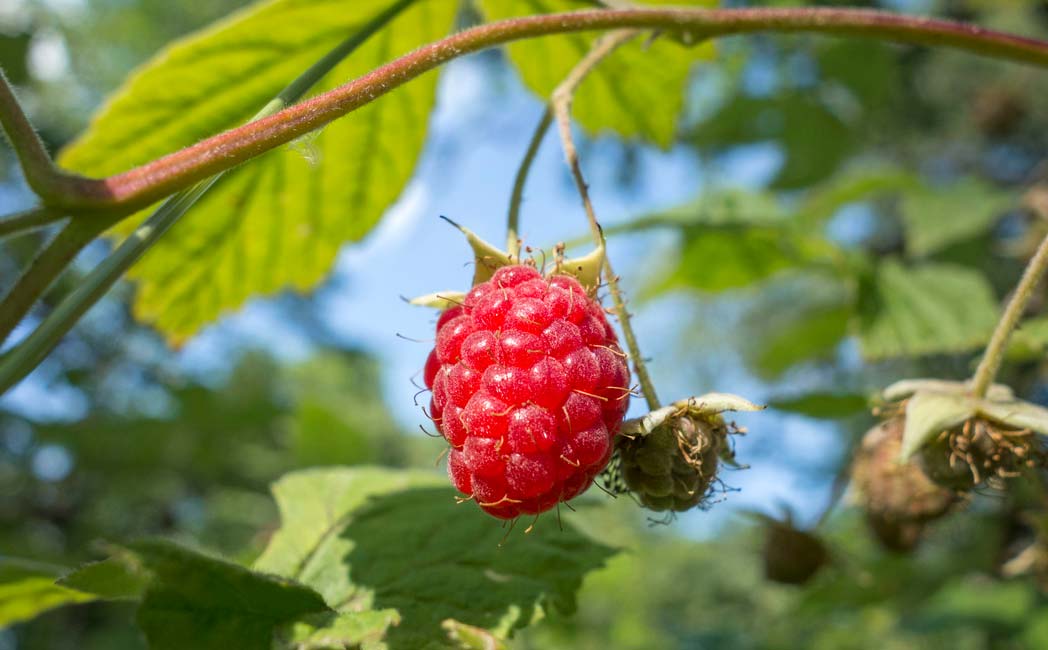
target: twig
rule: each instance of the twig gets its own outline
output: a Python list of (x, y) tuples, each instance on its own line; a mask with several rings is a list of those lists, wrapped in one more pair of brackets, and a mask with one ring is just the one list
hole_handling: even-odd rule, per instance
[(510, 200), (507, 221), (507, 250), (511, 256), (519, 259), (520, 251), (519, 217), (525, 187), (529, 173), (542, 141), (552, 122), (552, 110), (547, 106), (532, 136), (527, 149), (516, 174)]
[(60, 200), (64, 197), (77, 195), (86, 192), (90, 193), (89, 187), (98, 182), (61, 171), (54, 164), (44, 145), (22, 109), (6, 76), (0, 68), (0, 124), (18, 159), (27, 183), (37, 195), (45, 199)]
[(1048, 268), (1048, 236), (1042, 242), (1027, 265), (1021, 278), (991, 337), (983, 356), (972, 379), (972, 395), (981, 398), (985, 397), (997, 374), (1003, 361), (1010, 337), (1022, 317), (1029, 302)]
[[(757, 32), (814, 33), (854, 36), (930, 46), (951, 47), (991, 57), (1048, 67), (1048, 42), (959, 23), (872, 10), (799, 7), (791, 8), (711, 9), (648, 8), (591, 10), (513, 18), (468, 29), (422, 47), (348, 83), (268, 117), (225, 132), (121, 174), (93, 180), (75, 178), (57, 194), (45, 197), (48, 204), (74, 212), (90, 209), (129, 214), (204, 179), (231, 168), (320, 127), (366, 104), (452, 59), (515, 40), (564, 33), (633, 28), (672, 31), (697, 40), (721, 36)], [(0, 103), (0, 112), (7, 121), (21, 113), (15, 105)], [(22, 138), (24, 129), (18, 129), (13, 137)]]
[[(596, 216), (580, 164), (571, 129), (571, 107), (574, 94), (581, 83), (603, 60), (617, 48), (640, 34), (640, 30), (631, 29), (609, 33), (597, 42), (587, 55), (575, 66), (553, 92), (550, 106), (557, 125), (566, 160), (578, 190), (594, 241), (599, 247), (604, 245), (604, 236)], [(649, 409), (653, 411), (659, 408), (660, 404), (637, 341), (620, 287), (609, 258), (606, 254), (603, 265), (606, 280), (613, 303), (636, 374)]]
[(62, 213), (43, 206), (39, 206), (22, 212), (9, 215), (0, 218), (0, 239), (30, 232), (61, 220), (65, 218)]
[(115, 219), (94, 218), (89, 219), (70, 220), (40, 251), (14, 284), (0, 300), (0, 346), (41, 297), (84, 247), (104, 231)]

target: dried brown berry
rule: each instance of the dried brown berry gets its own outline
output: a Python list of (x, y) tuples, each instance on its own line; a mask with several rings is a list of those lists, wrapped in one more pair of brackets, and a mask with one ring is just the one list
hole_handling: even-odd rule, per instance
[(900, 552), (912, 550), (918, 543), (927, 524), (945, 514), (958, 499), (956, 492), (934, 484), (917, 465), (911, 462), (901, 462), (899, 457), (902, 442), (904, 423), (902, 416), (896, 416), (872, 428), (865, 434), (852, 466), (852, 482), (866, 515), (868, 524), (880, 542), (888, 549)]
[(806, 583), (829, 561), (829, 555), (823, 543), (812, 533), (797, 529), (789, 521), (783, 522), (765, 518), (765, 535), (763, 552), (765, 575), (768, 580), (785, 584), (801, 585)]

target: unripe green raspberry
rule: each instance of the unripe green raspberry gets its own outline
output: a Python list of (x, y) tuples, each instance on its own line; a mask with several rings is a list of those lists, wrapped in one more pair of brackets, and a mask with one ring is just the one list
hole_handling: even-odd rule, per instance
[(621, 439), (619, 446), (623, 475), (628, 489), (633, 492), (644, 506), (652, 510), (682, 512), (702, 504), (709, 495), (718, 471), (720, 452), (726, 446), (727, 429), (720, 415), (683, 415), (668, 419), (647, 435)]

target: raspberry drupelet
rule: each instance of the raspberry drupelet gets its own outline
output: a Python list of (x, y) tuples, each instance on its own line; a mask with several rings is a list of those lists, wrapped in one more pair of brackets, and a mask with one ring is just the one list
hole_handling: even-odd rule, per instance
[(532, 266), (514, 265), (499, 268), (490, 280), (475, 285), (461, 305), (444, 311), (437, 323), (436, 344), (425, 365), (424, 382), (432, 391), (430, 415), (451, 447), (447, 466), (452, 483), (461, 492), (474, 498), (485, 512), (502, 519), (541, 513), (584, 492), (612, 458), (613, 442), (629, 403), (629, 370), (615, 334), (599, 302), (591, 297), (574, 277), (563, 275), (544, 277)]

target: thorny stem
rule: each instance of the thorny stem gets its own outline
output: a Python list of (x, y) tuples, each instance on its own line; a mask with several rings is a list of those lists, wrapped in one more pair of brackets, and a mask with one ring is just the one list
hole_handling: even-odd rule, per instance
[(47, 207), (40, 206), (25, 211), (0, 217), (0, 240), (35, 230), (56, 222), (65, 218), (63, 214)]
[(511, 194), (507, 220), (507, 250), (511, 256), (519, 260), (520, 252), (520, 235), (519, 230), (520, 212), (524, 190), (529, 172), (543, 139), (551, 124), (553, 118), (551, 109), (547, 106), (533, 134), (517, 172)]
[(985, 397), (1001, 366), (1011, 335), (1022, 317), (1029, 302), (1048, 267), (1048, 236), (1042, 242), (1028, 264), (993, 333), (972, 380), (972, 394), (979, 398)]
[(54, 165), (41, 140), (22, 109), (5, 74), (0, 68), (0, 124), (17, 156), (27, 183), (37, 195), (45, 199), (60, 199), (66, 196), (74, 196), (86, 190), (80, 185), (96, 183), (99, 181), (78, 177), (61, 171)]
[[(604, 9), (521, 17), (480, 25), (424, 46), (357, 79), (265, 118), (217, 135), (129, 171), (104, 179), (69, 179), (58, 191), (44, 196), (46, 204), (71, 211), (102, 210), (123, 214), (131, 213), (177, 191), (237, 165), (321, 127), (454, 58), (515, 40), (562, 33), (630, 28), (663, 30), (681, 34), (682, 38), (698, 40), (728, 35), (772, 31), (788, 33), (808, 32), (879, 39), (930, 46), (952, 47), (991, 57), (1048, 66), (1048, 42), (959, 23), (872, 10), (798, 7), (794, 8), (712, 9), (654, 8)], [(3, 100), (6, 83), (0, 83), (0, 118), (22, 157), (35, 153), (19, 118), (22, 114), (16, 103)]]
[[(596, 216), (580, 164), (571, 129), (571, 106), (574, 94), (581, 83), (600, 63), (617, 48), (640, 34), (640, 30), (630, 29), (610, 33), (596, 43), (590, 51), (571, 71), (553, 92), (550, 107), (556, 121), (566, 160), (572, 174), (584, 208), (594, 241), (599, 248), (604, 246), (604, 236)], [(660, 405), (653, 383), (648, 372), (630, 321), (630, 315), (609, 258), (606, 253), (603, 265), (604, 272), (616, 315), (623, 331), (624, 339), (649, 410), (657, 410)]]
[[(218, 173), (170, 197), (96, 268), (85, 278), (81, 286), (67, 296), (27, 339), (0, 361), (0, 395), (36, 367), (57, 343), (75, 324), (151, 246), (193, 206), (223, 174), (223, 170)], [(0, 302), (0, 345), (24, 317), (35, 302), (83, 247), (116, 221), (115, 216), (104, 218), (74, 219), (53, 239)], [(416, 0), (401, 0), (376, 16), (372, 21), (339, 44), (294, 80), (256, 114), (253, 120), (273, 115), (300, 97), (336, 65)]]

